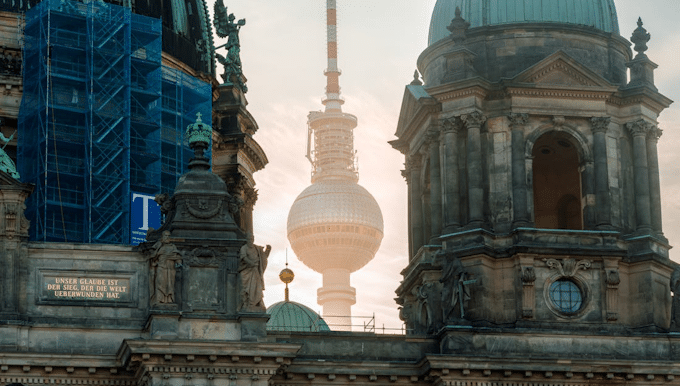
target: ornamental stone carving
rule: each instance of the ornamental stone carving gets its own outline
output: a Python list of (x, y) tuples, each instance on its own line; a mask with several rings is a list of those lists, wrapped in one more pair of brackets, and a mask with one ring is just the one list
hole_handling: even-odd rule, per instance
[(435, 144), (437, 143), (439, 139), (440, 133), (441, 132), (439, 128), (435, 126), (433, 126), (428, 129), (426, 133), (426, 142), (431, 145)]
[(534, 317), (535, 297), (535, 286), (536, 274), (533, 266), (520, 266), (520, 276), (522, 284), (522, 310), (521, 317), (524, 319), (530, 319)]
[(406, 157), (405, 168), (408, 172), (412, 172), (415, 170), (419, 170), (422, 166), (422, 156), (419, 154), (415, 153)]
[(643, 119), (638, 119), (638, 120), (631, 122), (625, 124), (626, 129), (634, 136), (645, 136), (652, 129), (653, 125), (652, 125)]
[(457, 133), (461, 129), (463, 124), (462, 120), (458, 117), (450, 117), (448, 118), (442, 118), (440, 121), (440, 125), (442, 128), (442, 135), (450, 132)]
[(209, 219), (214, 217), (220, 213), (222, 208), (223, 202), (222, 198), (210, 197), (196, 197), (198, 198), (190, 199), (186, 200), (186, 207), (189, 213), (194, 217), (200, 219)]
[(578, 270), (585, 270), (589, 268), (592, 264), (590, 260), (577, 260), (572, 258), (560, 260), (552, 259), (542, 259), (550, 269), (556, 270), (560, 277), (574, 277)]
[(606, 132), (608, 128), (611, 121), (611, 117), (592, 117), (590, 120), (591, 124), (591, 128), (594, 133), (601, 132)]
[(650, 40), (651, 36), (643, 26), (643, 22), (639, 16), (637, 23), (638, 27), (634, 31), (632, 35), (630, 40), (634, 43), (634, 49), (637, 53), (636, 57), (646, 57), (645, 52), (648, 49), (647, 44)]
[(513, 128), (519, 128), (524, 126), (528, 123), (529, 117), (529, 115), (524, 113), (513, 113), (508, 115), (508, 118), (510, 122), (510, 126)]
[(456, 7), (455, 12), (455, 16), (451, 23), (447, 28), (451, 32), (450, 37), (457, 45), (465, 41), (467, 29), (470, 27), (470, 23), (464, 19), (461, 15), (461, 11), (460, 7)]
[(566, 120), (564, 116), (554, 116), (552, 120), (555, 128), (558, 129), (564, 126)]
[(656, 126), (652, 126), (649, 131), (648, 134), (648, 139), (656, 141), (662, 136), (663, 132), (664, 131), (660, 129)]
[(487, 118), (481, 112), (477, 111), (470, 112), (472, 113), (462, 115), (461, 118), (462, 120), (468, 128), (473, 127), (480, 127), (485, 122)]
[(522, 267), (522, 271), (521, 275), (522, 283), (525, 285), (533, 285), (536, 279), (536, 276), (535, 271), (533, 266), (525, 266), (527, 267)]

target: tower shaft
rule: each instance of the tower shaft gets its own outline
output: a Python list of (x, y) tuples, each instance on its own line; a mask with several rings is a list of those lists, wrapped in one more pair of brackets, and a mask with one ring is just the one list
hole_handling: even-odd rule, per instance
[(308, 139), (311, 143), (313, 137), (314, 147), (313, 154), (307, 154), (313, 166), (312, 179), (313, 183), (322, 178), (347, 179), (357, 183), (358, 179), (355, 164), (353, 141), (353, 130), (357, 124), (357, 120), (354, 115), (343, 113), (341, 107), (344, 102), (340, 95), (339, 77), (341, 73), (338, 68), (337, 35), (337, 17), (336, 0), (327, 0), (327, 68), (324, 74), (327, 79), (326, 91), (323, 103), (325, 107), (325, 112), (313, 112), (308, 115), (309, 135)]

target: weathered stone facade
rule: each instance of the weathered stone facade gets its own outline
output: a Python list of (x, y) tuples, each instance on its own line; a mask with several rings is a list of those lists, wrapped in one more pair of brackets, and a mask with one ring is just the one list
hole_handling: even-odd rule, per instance
[[(200, 150), (173, 197), (160, 198), (167, 219), (162, 228), (149, 232), (148, 242), (138, 247), (28, 242), (22, 203), (33, 188), (0, 173), (0, 386), (38, 384), (148, 386), (321, 386), (358, 384), (436, 386), (676, 385), (680, 358), (679, 312), (680, 269), (668, 259), (669, 244), (662, 233), (656, 143), (660, 135), (655, 119), (670, 102), (653, 87), (653, 64), (644, 55), (644, 32), (637, 31), (635, 59), (623, 38), (589, 28), (560, 25), (487, 26), (468, 31), (462, 20), (452, 24), (452, 39), (433, 44), (419, 57), (425, 85), (417, 78), (407, 87), (394, 146), (405, 154), (409, 197), (409, 261), (396, 296), (409, 333), (404, 336), (341, 332), (267, 332), (264, 327), (268, 315), (238, 308), (238, 254), (249, 228), (231, 186), (244, 186), (267, 160), (250, 137), (257, 127), (240, 102), (217, 104), (215, 147), (215, 174), (208, 171)], [(221, 135), (232, 133), (238, 140), (227, 144)], [(625, 65), (631, 69), (631, 79), (626, 82)]]
[[(668, 258), (669, 245), (662, 232), (656, 143), (662, 132), (656, 125), (658, 114), (671, 103), (654, 87), (652, 71), (655, 66), (640, 48), (634, 58), (627, 41), (620, 36), (591, 29), (545, 23), (519, 26), (486, 26), (467, 31), (466, 23), (453, 21), (451, 38), (434, 43), (423, 52), (417, 62), (425, 84), (417, 78), (406, 88), (394, 146), (406, 155), (405, 176), (409, 185), (410, 263), (403, 273), (405, 278), (397, 291), (407, 327), (420, 332), (434, 332), (445, 326), (507, 326), (569, 330), (595, 329), (639, 329), (667, 332), (671, 323), (670, 277), (675, 265)], [(573, 286), (570, 295), (581, 296), (574, 310), (561, 309), (553, 298), (562, 286)], [(451, 261), (462, 262), (454, 281), (442, 280)], [(631, 68), (631, 79), (626, 81), (626, 67)]]

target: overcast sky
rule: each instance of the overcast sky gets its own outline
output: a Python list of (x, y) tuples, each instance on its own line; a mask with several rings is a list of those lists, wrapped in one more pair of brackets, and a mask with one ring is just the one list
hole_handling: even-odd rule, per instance
[[(326, 61), (325, 0), (228, 0), (224, 3), (237, 19), (246, 18), (248, 22), (241, 31), (241, 52), (244, 74), (248, 79), (248, 109), (258, 122), (260, 128), (255, 137), (268, 156), (269, 164), (255, 175), (259, 198), (254, 210), (256, 244), (271, 244), (273, 248), (265, 278), (266, 283), (265, 300), (267, 306), (284, 299), (284, 288), (277, 275), (285, 266), (286, 248), (290, 267), (297, 275), (290, 287), (291, 300), (302, 303), (319, 312), (321, 308), (316, 302), (316, 291), (321, 285), (321, 275), (307, 268), (295, 257), (287, 239), (286, 225), (288, 212), (297, 195), (310, 184), (310, 163), (305, 159), (307, 128), (306, 119), (308, 112), (322, 109), (321, 100), (324, 90)], [(359, 124), (355, 132), (355, 147), (358, 151), (360, 184), (373, 194), (382, 209), (385, 225), (385, 235), (375, 259), (351, 277), (351, 283), (357, 290), (357, 303), (353, 308), (353, 315), (368, 316), (375, 314), (377, 327), (400, 328), (394, 291), (401, 280), (400, 271), (407, 265), (407, 243), (406, 184), (400, 173), (405, 158), (386, 142), (393, 139), (405, 86), (411, 81), (418, 55), (426, 48), (429, 20), (436, 0), (338, 0), (338, 27), (340, 83), (346, 103), (342, 109), (358, 117)], [(647, 55), (660, 66), (655, 73), (657, 86), (664, 95), (678, 102), (680, 97), (680, 0), (616, 0), (621, 35), (629, 39), (640, 15), (652, 37)], [(665, 131), (659, 143), (664, 229), (672, 244), (680, 242), (680, 155), (675, 149), (680, 142), (680, 108), (675, 104), (660, 116), (660, 127)], [(672, 258), (680, 262), (680, 253), (671, 251)], [(356, 323), (361, 324), (367, 320), (357, 319)]]

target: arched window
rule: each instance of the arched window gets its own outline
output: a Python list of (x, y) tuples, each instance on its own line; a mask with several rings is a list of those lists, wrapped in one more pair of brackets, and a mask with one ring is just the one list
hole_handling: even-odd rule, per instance
[(552, 131), (540, 136), (535, 143), (532, 151), (533, 161), (533, 187), (534, 209), (534, 220), (536, 228), (557, 229), (583, 229), (583, 221), (581, 195), (581, 178), (579, 170), (579, 155), (575, 146), (576, 141), (568, 134), (563, 132)]

